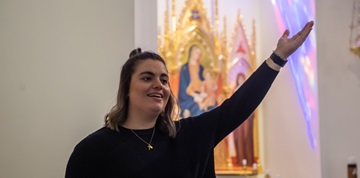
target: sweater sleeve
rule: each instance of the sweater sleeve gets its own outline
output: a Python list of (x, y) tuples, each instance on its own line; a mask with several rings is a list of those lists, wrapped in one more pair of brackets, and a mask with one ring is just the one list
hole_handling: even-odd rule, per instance
[(210, 111), (204, 113), (195, 119), (202, 124), (206, 125), (205, 129), (211, 132), (215, 147), (219, 142), (240, 125), (249, 117), (261, 102), (270, 88), (272, 84), (278, 73), (279, 72), (272, 69), (264, 62), (260, 66), (243, 84), (232, 96), (224, 101), (221, 105)]

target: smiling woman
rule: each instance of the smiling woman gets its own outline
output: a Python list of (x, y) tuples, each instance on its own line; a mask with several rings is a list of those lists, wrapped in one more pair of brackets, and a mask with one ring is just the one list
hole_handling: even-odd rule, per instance
[(168, 73), (165, 62), (159, 55), (151, 52), (141, 52), (140, 47), (131, 51), (129, 58), (122, 68), (120, 79), (119, 89), (117, 99), (117, 103), (105, 117), (105, 126), (117, 131), (119, 124), (127, 128), (145, 129), (153, 127), (158, 120), (158, 116), (161, 115), (164, 122), (157, 123), (162, 129), (166, 133), (171, 137), (175, 137), (176, 131), (174, 123), (172, 119), (173, 115), (173, 109), (175, 102), (175, 98), (170, 89), (168, 79)]
[[(247, 119), (264, 98), (281, 67), (269, 58), (249, 77), (233, 95), (219, 106), (197, 116), (175, 121), (173, 119), (178, 118), (174, 114), (176, 109), (175, 98), (170, 87), (168, 72), (164, 60), (157, 54), (150, 52), (142, 52), (137, 48), (124, 65), (121, 72), (117, 103), (105, 117), (105, 126), (91, 134), (80, 142), (75, 148), (68, 162), (65, 178), (94, 177), (100, 178), (117, 177), (177, 177), (182, 178), (194, 177), (199, 178), (203, 177), (210, 178), (216, 177), (214, 167), (214, 147), (224, 138)], [(301, 34), (288, 39), (288, 30), (279, 40), (275, 52), (284, 59), (288, 57), (299, 47), (311, 31), (313, 23), (309, 22), (300, 33)]]
[(130, 87), (128, 95), (129, 99), (129, 104), (127, 120), (124, 122), (123, 126), (129, 128), (139, 128), (144, 129), (153, 127), (159, 114), (163, 111), (168, 101), (170, 94), (170, 89), (168, 83), (168, 78), (167, 71), (163, 63), (159, 61), (153, 60), (146, 60), (138, 64), (134, 73), (131, 80)]

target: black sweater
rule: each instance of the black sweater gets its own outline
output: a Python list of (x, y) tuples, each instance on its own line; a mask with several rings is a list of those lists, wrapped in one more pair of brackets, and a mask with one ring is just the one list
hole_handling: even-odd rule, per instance
[[(260, 103), (268, 91), (278, 72), (272, 69), (264, 62), (234, 94), (215, 109), (195, 117), (186, 118), (175, 122), (179, 130), (175, 139), (169, 137), (158, 129), (155, 132), (152, 143), (154, 149), (148, 150), (147, 145), (134, 135), (131, 130), (121, 127), (119, 132), (104, 127), (96, 131), (81, 141), (75, 148), (68, 162), (65, 177), (68, 178), (158, 178), (203, 178), (210, 178), (215, 177), (214, 164), (214, 154), (213, 149), (222, 139), (236, 128), (253, 112)], [(145, 140), (150, 140), (153, 129), (135, 130), (138, 135)]]

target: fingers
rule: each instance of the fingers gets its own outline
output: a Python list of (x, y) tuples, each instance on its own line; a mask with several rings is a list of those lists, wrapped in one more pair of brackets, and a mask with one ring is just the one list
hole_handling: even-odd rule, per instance
[(308, 22), (305, 26), (303, 30), (302, 29), (303, 33), (302, 36), (304, 37), (304, 41), (305, 40), (311, 31), (314, 24), (314, 22), (312, 21), (310, 22)]
[(314, 23), (315, 22), (311, 21), (309, 22), (304, 26), (302, 30), (297, 33), (297, 34), (292, 37), (292, 39), (293, 39), (302, 43), (302, 41), (303, 43), (311, 31), (314, 24)]
[(307, 25), (311, 28), (313, 27), (314, 23), (314, 21), (311, 21), (306, 24)]
[(313, 21), (309, 22), (305, 25), (301, 31), (301, 35), (303, 36), (307, 36), (310, 32), (312, 30), (313, 22), (311, 22)]
[(303, 28), (299, 33), (304, 34), (309, 33), (311, 30), (314, 23), (315, 22), (311, 21), (307, 23), (306, 23), (304, 27)]

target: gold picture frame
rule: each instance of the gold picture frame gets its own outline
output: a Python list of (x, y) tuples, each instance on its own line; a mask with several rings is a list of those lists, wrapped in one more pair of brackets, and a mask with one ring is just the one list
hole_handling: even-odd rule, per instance
[[(164, 33), (158, 36), (159, 53), (166, 59), (169, 71), (171, 87), (174, 95), (178, 97), (179, 111), (180, 118), (184, 118), (200, 114), (215, 107), (220, 104), (234, 92), (240, 84), (250, 76), (256, 66), (255, 45), (255, 25), (253, 25), (253, 34), (251, 44), (248, 40), (243, 27), (240, 14), (238, 16), (234, 33), (230, 45), (227, 44), (227, 37), (226, 33), (219, 34), (217, 26), (211, 26), (203, 6), (202, 0), (186, 0), (177, 22), (175, 22), (175, 13), (170, 13), (170, 9), (167, 9), (164, 14)], [(256, 110), (243, 124), (218, 144), (214, 149), (215, 159), (215, 169), (217, 174), (226, 175), (245, 175), (256, 174), (262, 171), (259, 155), (258, 115)], [(218, 3), (216, 0), (216, 22), (213, 24), (218, 24)], [(171, 12), (175, 12), (175, 1), (173, 0)], [(224, 31), (226, 31), (226, 22), (224, 22)]]

